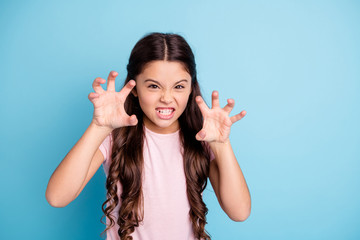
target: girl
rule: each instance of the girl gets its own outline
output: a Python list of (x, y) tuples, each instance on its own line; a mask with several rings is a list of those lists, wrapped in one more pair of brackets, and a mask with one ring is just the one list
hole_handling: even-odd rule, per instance
[(76, 198), (102, 163), (106, 174), (107, 199), (102, 206), (106, 219), (107, 240), (123, 239), (150, 240), (173, 239), (211, 239), (205, 229), (207, 209), (201, 195), (206, 186), (209, 178), (220, 205), (227, 215), (234, 221), (243, 221), (249, 216), (251, 207), (250, 195), (245, 179), (234, 155), (229, 139), (231, 125), (245, 116), (245, 111), (231, 117), (229, 115), (234, 106), (234, 100), (228, 99), (225, 108), (219, 107), (219, 95), (215, 90), (212, 94), (212, 109), (208, 108), (201, 96), (197, 79), (194, 55), (184, 38), (176, 34), (151, 33), (138, 41), (131, 53), (127, 67), (128, 74), (123, 88), (119, 92), (115, 92), (115, 79), (118, 74), (113, 71), (109, 74), (106, 91), (100, 86), (106, 82), (103, 78), (96, 78), (93, 83), (94, 91), (87, 96), (94, 106), (93, 120), (83, 135), (62, 161), (50, 178), (46, 192), (47, 201), (54, 207), (64, 207)]

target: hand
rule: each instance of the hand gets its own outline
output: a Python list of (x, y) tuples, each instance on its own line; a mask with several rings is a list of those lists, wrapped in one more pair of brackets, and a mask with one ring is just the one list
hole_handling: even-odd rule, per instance
[(243, 111), (231, 117), (229, 115), (233, 108), (235, 103), (234, 99), (228, 99), (227, 104), (224, 108), (220, 108), (219, 101), (219, 95), (217, 91), (213, 91), (212, 96), (212, 107), (210, 110), (201, 96), (196, 96), (196, 101), (201, 111), (204, 120), (203, 124), (203, 128), (196, 134), (196, 139), (200, 141), (213, 142), (225, 142), (228, 140), (230, 133), (230, 129), (233, 123), (237, 122), (241, 119), (246, 115), (246, 111)]
[(92, 120), (96, 125), (113, 129), (125, 126), (131, 126), (136, 125), (138, 121), (135, 115), (129, 116), (126, 112), (124, 108), (124, 104), (127, 97), (130, 93), (133, 88), (136, 84), (135, 80), (131, 80), (118, 92), (115, 91), (115, 79), (118, 74), (116, 71), (111, 71), (108, 77), (107, 88), (106, 92), (100, 85), (106, 82), (103, 78), (96, 78), (93, 83), (93, 88), (95, 92), (91, 92), (88, 96), (89, 100), (93, 103), (94, 107), (93, 120)]

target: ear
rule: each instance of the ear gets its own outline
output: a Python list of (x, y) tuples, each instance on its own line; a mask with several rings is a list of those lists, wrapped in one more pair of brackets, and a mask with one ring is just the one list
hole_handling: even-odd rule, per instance
[(132, 93), (134, 97), (138, 97), (137, 93), (136, 86), (132, 89), (131, 93)]

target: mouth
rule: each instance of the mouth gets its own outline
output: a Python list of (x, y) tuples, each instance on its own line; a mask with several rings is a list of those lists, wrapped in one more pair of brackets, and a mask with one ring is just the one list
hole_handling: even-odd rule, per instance
[(171, 119), (174, 115), (175, 109), (173, 108), (156, 108), (155, 111), (156, 109), (157, 116), (161, 119), (166, 119), (164, 120)]

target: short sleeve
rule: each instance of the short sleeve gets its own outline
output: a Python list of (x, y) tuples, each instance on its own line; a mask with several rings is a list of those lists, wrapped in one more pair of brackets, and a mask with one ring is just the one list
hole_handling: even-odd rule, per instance
[(104, 163), (108, 162), (109, 159), (111, 155), (111, 151), (112, 137), (111, 132), (104, 140), (99, 147), (99, 149), (102, 153), (104, 157)]

